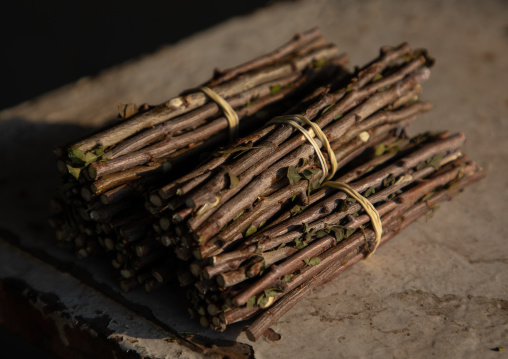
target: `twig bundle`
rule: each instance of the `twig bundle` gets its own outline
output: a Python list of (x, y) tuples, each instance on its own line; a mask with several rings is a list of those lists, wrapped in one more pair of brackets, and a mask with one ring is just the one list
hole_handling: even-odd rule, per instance
[[(144, 194), (173, 178), (179, 177), (206, 152), (227, 141), (229, 123), (218, 104), (212, 101), (201, 90), (189, 90), (157, 106), (143, 105), (139, 107), (128, 105), (119, 108), (123, 121), (83, 139), (55, 150), (59, 158), (57, 164), (63, 175), (63, 185), (53, 203), (54, 216), (50, 222), (57, 230), (59, 243), (71, 246), (79, 257), (86, 257), (101, 247), (112, 254), (112, 263), (120, 272), (123, 278), (122, 285), (125, 290), (135, 288), (138, 278), (147, 288), (154, 289), (154, 276), (145, 274), (168, 266), (168, 251), (156, 240), (150, 212), (156, 212), (158, 208), (145, 205)], [(329, 82), (329, 78), (339, 78), (346, 73), (343, 67), (348, 60), (346, 55), (340, 54), (336, 46), (327, 42), (318, 29), (313, 29), (296, 36), (288, 43), (270, 53), (236, 67), (221, 72), (217, 70), (214, 77), (204, 85), (224, 99), (234, 109), (240, 120), (240, 133), (246, 134), (263, 125), (267, 120), (301, 100), (317, 87)], [(155, 277), (161, 279), (162, 269), (156, 272)], [(244, 140), (238, 140), (237, 145), (244, 145)]]
[[(269, 221), (279, 211), (286, 206), (289, 199), (298, 197), (302, 205), (308, 204), (310, 192), (319, 186), (318, 179), (322, 176), (315, 157), (315, 148), (309, 144), (290, 127), (285, 125), (270, 125), (248, 136), (241, 145), (232, 146), (218, 153), (223, 156), (213, 158), (188, 174), (152, 192), (148, 205), (160, 208), (159, 219), (153, 226), (161, 233), (157, 238), (165, 246), (174, 248), (176, 255), (184, 261), (194, 257), (201, 261), (210, 259), (233, 247)], [(421, 90), (420, 84), (429, 77), (428, 66), (432, 63), (425, 52), (411, 50), (406, 43), (394, 48), (383, 48), (379, 57), (348, 78), (335, 88), (326, 87), (318, 88), (308, 100), (292, 108), (289, 113), (301, 113), (321, 127), (330, 143), (340, 167), (370, 146), (384, 139), (391, 130), (404, 128), (420, 113), (427, 111), (432, 107), (430, 103), (417, 101), (417, 97)], [(315, 140), (319, 147), (323, 145), (320, 141)]]
[[(246, 331), (251, 341), (259, 338), (269, 326), (303, 297), (373, 252), (378, 244), (370, 218), (362, 206), (343, 192), (323, 185), (325, 174), (337, 161), (338, 171), (326, 178), (348, 185), (367, 199), (379, 215), (383, 231), (381, 245), (418, 218), (432, 213), (440, 203), (484, 176), (484, 172), (459, 151), (466, 138), (463, 134), (428, 133), (409, 139), (405, 128), (421, 114), (430, 110), (433, 105), (419, 100), (423, 84), (429, 77), (433, 61), (424, 50), (413, 50), (405, 43), (395, 47), (382, 47), (379, 57), (352, 73), (342, 68), (348, 58), (326, 41), (317, 28), (299, 35), (270, 54), (218, 74), (205, 85), (227, 101), (241, 120), (240, 130), (245, 136), (227, 147), (216, 149), (227, 137), (228, 122), (219, 106), (199, 90), (191, 90), (158, 106), (122, 107), (124, 121), (56, 151), (64, 178), (61, 194), (54, 202), (55, 216), (52, 221), (61, 243), (71, 243), (81, 258), (101, 248), (112, 254), (112, 265), (120, 271), (122, 288), (128, 292), (142, 283), (147, 293), (177, 277), (181, 286), (189, 286), (190, 315), (198, 317), (203, 326), (223, 331), (229, 324), (257, 317)], [(295, 127), (266, 121), (281, 114), (302, 116), (320, 127), (303, 135)], [(185, 166), (195, 162), (206, 149), (212, 151), (205, 161), (191, 171)], [(309, 142), (320, 128), (325, 135)], [(322, 156), (320, 147), (330, 151)]]
[[(321, 189), (313, 194), (305, 208), (297, 204), (277, 215), (270, 225), (250, 236), (235, 248), (212, 257), (208, 262), (196, 261), (191, 266), (202, 278), (189, 293), (193, 305), (191, 312), (200, 314), (201, 322), (221, 331), (228, 324), (247, 319), (259, 314), (266, 308), (270, 308), (264, 319), (256, 321), (262, 329), (252, 329), (251, 338), (257, 339), (276, 318), (271, 306), (276, 304), (288, 293), (299, 292), (308, 285), (308, 281), (323, 277), (328, 278), (328, 271), (339, 270), (351, 260), (354, 264), (372, 249), (374, 234), (368, 225), (370, 220), (361, 207), (343, 193), (330, 189)], [(439, 202), (450, 199), (455, 193), (471, 183), (483, 177), (484, 173), (472, 162), (468, 161), (458, 150), (466, 138), (461, 134), (450, 136), (445, 133), (437, 136), (419, 136), (410, 141), (403, 138), (390, 139), (369, 150), (374, 156), (368, 160), (360, 158), (354, 159), (350, 165), (355, 165), (351, 170), (339, 176), (338, 181), (347, 182), (374, 204), (382, 219), (383, 231), (382, 244), (411, 222), (430, 211), (434, 211)], [(290, 299), (291, 306), (296, 302)]]
[[(362, 208), (344, 193), (330, 188), (319, 188), (322, 169), (316, 157), (316, 149), (298, 132), (286, 125), (270, 125), (251, 135), (250, 146), (232, 146), (219, 152), (224, 160), (217, 164), (217, 156), (190, 173), (152, 192), (148, 203), (161, 209), (153, 226), (161, 232), (157, 239), (165, 246), (172, 248), (180, 260), (188, 262), (179, 273), (180, 285), (194, 285), (189, 291), (190, 313), (199, 317), (202, 325), (223, 331), (228, 324), (256, 316), (299, 286), (304, 285), (315, 275), (325, 270), (333, 271), (349, 260), (356, 261), (373, 250), (373, 236)], [(411, 140), (406, 138), (404, 129), (421, 113), (432, 109), (432, 104), (418, 100), (422, 83), (428, 79), (432, 60), (424, 50), (412, 51), (406, 43), (394, 48), (384, 47), (379, 57), (359, 70), (335, 88), (318, 89), (314, 98), (291, 109), (286, 113), (304, 115), (322, 128), (341, 169), (335, 178), (338, 182), (348, 183), (372, 202), (382, 217), (384, 230), (383, 243), (401, 230), (400, 218), (415, 209), (413, 220), (430, 210), (416, 204), (421, 198), (438, 202), (450, 197), (455, 190), (444, 188), (460, 180), (464, 185), (484, 176), (474, 163), (468, 163), (458, 150), (466, 138), (462, 135), (420, 136)], [(268, 327), (264, 324), (257, 324), (249, 331), (251, 339), (256, 339)], [(341, 246), (347, 246), (340, 254), (331, 255)], [(324, 145), (320, 140), (314, 139), (320, 148)], [(441, 191), (439, 196), (434, 196), (434, 191)], [(258, 323), (271, 322), (265, 318)], [(425, 178), (427, 185), (419, 185)]]
[[(174, 229), (192, 234), (187, 236), (184, 245), (194, 252), (199, 259), (209, 257), (214, 251), (200, 253), (214, 245), (218, 251), (223, 243), (234, 240), (221, 232), (239, 213), (250, 208), (261, 197), (279, 187), (287, 186), (292, 179), (286, 177), (288, 167), (297, 168), (300, 174), (306, 170), (316, 167), (314, 156), (315, 149), (287, 125), (271, 125), (251, 135), (259, 138), (249, 149), (244, 146), (234, 146), (223, 152), (228, 155), (218, 167), (215, 159), (201, 166), (189, 175), (172, 182), (151, 194), (150, 200), (153, 205), (168, 208), (167, 219), (180, 223)], [(428, 58), (412, 51), (406, 43), (398, 47), (382, 49), (380, 57), (362, 69), (343, 86), (334, 91), (323, 91), (309, 106), (292, 108), (289, 113), (301, 113), (321, 127), (328, 138), (339, 163), (363, 146), (367, 146), (386, 134), (388, 130), (409, 123), (417, 114), (430, 110), (431, 104), (412, 100), (421, 90), (420, 84), (429, 78)], [(312, 173), (311, 183), (318, 178), (318, 169)], [(300, 196), (303, 203), (307, 202), (305, 189)], [(167, 223), (160, 223), (164, 228), (169, 227)], [(246, 151), (238, 157), (238, 151)], [(320, 147), (321, 142), (316, 140)]]

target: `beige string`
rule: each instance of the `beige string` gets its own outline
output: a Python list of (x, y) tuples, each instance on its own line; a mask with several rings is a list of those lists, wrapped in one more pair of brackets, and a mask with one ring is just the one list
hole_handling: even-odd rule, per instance
[(230, 142), (235, 141), (238, 137), (239, 118), (237, 114), (227, 101), (226, 101), (220, 96), (216, 92), (209, 88), (204, 86), (199, 89), (201, 91), (217, 104), (220, 107), (229, 123), (229, 130)]
[(379, 245), (382, 235), (382, 225), (379, 213), (371, 202), (347, 184), (334, 181), (328, 181), (321, 186), (334, 188), (344, 192), (349, 196), (357, 200), (358, 203), (362, 206), (369, 217), (370, 217), (373, 229), (375, 233), (375, 242), (374, 247), (371, 251), (369, 247), (369, 252), (366, 256), (366, 259), (370, 257), (375, 251)]
[[(337, 162), (335, 154), (331, 147), (329, 142), (326, 136), (318, 125), (301, 115), (288, 115), (276, 117), (266, 124), (277, 123), (288, 124), (294, 127), (300, 131), (308, 142), (313, 146), (321, 164), (323, 174), (320, 181), (322, 187), (328, 187), (337, 189), (345, 193), (356, 200), (364, 209), (367, 214), (370, 218), (375, 235), (375, 244), (373, 249), (367, 254), (366, 259), (370, 257), (375, 251), (379, 245), (382, 235), (382, 224), (379, 213), (371, 202), (347, 184), (328, 180), (333, 177), (337, 169)], [(314, 140), (316, 135), (327, 150), (332, 168), (329, 171), (322, 151)], [(311, 130), (306, 129), (300, 124), (305, 124), (311, 126)]]
[[(329, 142), (326, 136), (319, 126), (302, 115), (289, 115), (285, 116), (275, 117), (266, 124), (279, 123), (288, 124), (298, 129), (308, 141), (313, 146), (321, 164), (323, 174), (320, 180), (320, 183), (333, 177), (337, 169), (337, 162), (335, 154), (331, 147)], [(321, 150), (313, 138), (317, 136), (327, 151), (331, 166), (330, 172), (328, 169), (325, 158)], [(309, 131), (299, 124), (305, 124), (311, 126), (311, 130)]]

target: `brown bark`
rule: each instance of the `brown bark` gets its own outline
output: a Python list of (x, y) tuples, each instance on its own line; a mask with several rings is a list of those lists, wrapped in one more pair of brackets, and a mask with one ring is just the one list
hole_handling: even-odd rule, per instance
[[(232, 192), (239, 192), (231, 201), (226, 202), (215, 211), (206, 221), (194, 219), (188, 221), (190, 228), (194, 229), (195, 238), (202, 244), (212, 237), (238, 213), (251, 205), (261, 192), (285, 175), (284, 170), (290, 166), (296, 166), (302, 158), (308, 158), (314, 153), (314, 149), (311, 145), (305, 144), (290, 153), (261, 174), (254, 181), (250, 181), (253, 175), (248, 170), (249, 176), (246, 178), (242, 175), (239, 185), (232, 190), (225, 192), (229, 194)], [(368, 100), (358, 108), (358, 112), (364, 114), (371, 113), (380, 108), (386, 106), (386, 101), (392, 102), (399, 91), (393, 91), (396, 93), (386, 97), (383, 101), (371, 101), (375, 96)], [(416, 106), (416, 111), (399, 110), (405, 113), (410, 113), (427, 110), (430, 106)], [(378, 102), (375, 107), (368, 110), (361, 111), (364, 106), (369, 107), (372, 102)], [(326, 134), (332, 138), (337, 138), (341, 135), (336, 136), (336, 133), (327, 131)], [(242, 187), (242, 184), (248, 181), (250, 183), (240, 192), (235, 189)], [(398, 112), (393, 116), (400, 120)], [(391, 116), (387, 114), (383, 116), (385, 119)], [(226, 195), (221, 194), (221, 202)], [(341, 131), (345, 129), (341, 126)], [(353, 126), (354, 122), (349, 125)], [(345, 118), (353, 118), (347, 116)], [(199, 228), (195, 228), (200, 224)]]
[[(346, 262), (340, 261), (340, 259), (335, 261), (318, 275), (308, 275), (304, 284), (295, 289), (275, 303), (272, 307), (261, 315), (247, 328), (246, 332), (249, 339), (253, 341), (257, 340), (265, 330), (302, 299), (316, 290), (321, 285), (328, 282), (348, 268), (357, 263), (363, 258), (364, 253), (358, 253)], [(452, 190), (444, 190), (428, 199), (428, 203), (419, 203), (397, 218), (391, 217), (392, 223), (389, 224), (395, 228), (389, 233), (383, 236), (381, 244), (385, 243), (417, 219), (424, 215), (434, 206), (438, 203), (451, 198), (451, 192), (456, 192), (459, 188)], [(480, 171), (465, 179), (460, 181), (460, 189), (484, 177), (484, 173)], [(375, 234), (367, 229), (365, 234), (358, 234), (357, 236), (366, 235), (371, 241)], [(255, 313), (247, 313), (252, 316)]]
[[(145, 129), (159, 124), (186, 113), (205, 104), (208, 101), (207, 96), (200, 92), (196, 92), (187, 95), (176, 97), (141, 114), (137, 115), (110, 129), (89, 137), (72, 145), (72, 147), (77, 148), (84, 152), (93, 149), (96, 145), (101, 145), (108, 148)], [(226, 99), (235, 93), (241, 92), (258, 85), (281, 77), (287, 76), (297, 71), (301, 71), (308, 64), (314, 60), (320, 60), (335, 57), (339, 55), (338, 50), (334, 45), (329, 45), (323, 48), (293, 59), (289, 62), (271, 66), (258, 72), (250, 74), (246, 74), (240, 78), (219, 85), (213, 88), (218, 95)]]
[[(312, 120), (325, 108), (333, 104), (337, 103), (315, 122), (322, 128), (329, 124), (333, 119), (378, 90), (396, 82), (422, 65), (425, 60), (421, 59), (413, 61), (394, 74), (360, 90), (360, 87), (371, 81), (376, 75), (392, 64), (400, 56), (406, 55), (410, 51), (408, 45), (404, 44), (398, 48), (382, 55), (376, 62), (360, 72), (347, 88), (339, 90), (333, 93), (325, 93), (301, 114)], [(259, 144), (260, 148), (250, 152), (248, 158), (243, 158), (219, 171), (201, 190), (189, 197), (187, 205), (191, 207), (198, 207), (213, 200), (212, 196), (224, 187), (226, 174), (231, 173), (237, 176), (261, 160), (267, 161), (265, 166), (261, 170), (267, 168), (285, 154), (302, 144), (301, 136), (295, 136), (290, 145), (286, 145), (288, 152), (281, 152), (280, 145), (294, 133), (293, 128), (286, 126), (279, 126), (269, 137)], [(270, 125), (270, 130), (276, 127)], [(288, 113), (294, 113), (291, 109)]]
[[(238, 295), (233, 299), (234, 303), (238, 306), (245, 304), (250, 297), (274, 285), (276, 281), (284, 275), (291, 273), (303, 266), (302, 261), (306, 256), (311, 258), (323, 252), (315, 252), (314, 247), (321, 243), (327, 243), (334, 240), (331, 236), (326, 236), (303, 249), (295, 255), (281, 264), (272, 266), (270, 270), (242, 293)], [(414, 188), (407, 191), (400, 195), (397, 201), (388, 202), (377, 209), (381, 215), (395, 208), (401, 213), (432, 189), (444, 185), (457, 177), (458, 170), (453, 172), (430, 179)], [(366, 215), (362, 215), (354, 220), (353, 224), (347, 226), (358, 227), (371, 219)], [(471, 165), (467, 171), (474, 172), (475, 166)], [(399, 200), (403, 205), (397, 205)], [(464, 175), (471, 175), (471, 173), (464, 173)], [(307, 255), (307, 252), (312, 253)]]

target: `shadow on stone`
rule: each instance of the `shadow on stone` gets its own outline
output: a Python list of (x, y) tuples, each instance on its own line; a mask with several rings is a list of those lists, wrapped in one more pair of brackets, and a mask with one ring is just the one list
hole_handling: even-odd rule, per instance
[(73, 141), (92, 132), (93, 128), (69, 124), (34, 123), (21, 119), (12, 119), (0, 123), (0, 163), (2, 167), (0, 174), (0, 214), (0, 238), (17, 246), (56, 268), (61, 272), (70, 274), (145, 318), (168, 330), (184, 337), (203, 346), (217, 345), (221, 347), (233, 346), (244, 325), (232, 325), (224, 334), (201, 328), (198, 323), (188, 317), (185, 289), (168, 286), (148, 295), (141, 288), (129, 293), (122, 293), (117, 284), (117, 278), (110, 264), (110, 258), (106, 256), (96, 256), (83, 260), (76, 260), (72, 253), (56, 246), (53, 230), (47, 225), (50, 214), (49, 203), (60, 181), (60, 175), (56, 168), (56, 157), (52, 151), (56, 146)]

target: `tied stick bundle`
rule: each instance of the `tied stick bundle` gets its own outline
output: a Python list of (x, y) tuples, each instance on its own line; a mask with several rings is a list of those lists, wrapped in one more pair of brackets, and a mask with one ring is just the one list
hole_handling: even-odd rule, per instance
[[(79, 257), (85, 257), (102, 248), (113, 253), (112, 263), (128, 281), (123, 282), (124, 289), (132, 289), (136, 284), (136, 275), (140, 282), (154, 281), (150, 269), (164, 261), (166, 253), (154, 236), (150, 212), (158, 212), (158, 208), (146, 205), (143, 196), (146, 191), (159, 187), (173, 177), (181, 176), (189, 165), (198, 162), (201, 154), (234, 137), (238, 127), (230, 124), (222, 106), (211, 99), (210, 90), (228, 103), (239, 118), (241, 132), (246, 133), (263, 125), (265, 121), (298, 102), (303, 97), (332, 78), (340, 77), (347, 59), (336, 46), (327, 42), (318, 29), (313, 29), (296, 36), (288, 43), (270, 53), (228, 70), (216, 73), (213, 79), (207, 82), (204, 89), (190, 90), (158, 106), (144, 105), (138, 108), (129, 105), (122, 108), (123, 121), (83, 139), (55, 150), (59, 158), (57, 164), (63, 175), (64, 183), (53, 203), (54, 216), (49, 223), (57, 229), (57, 237), (61, 244), (71, 246)], [(240, 139), (237, 145), (244, 145)]]
[[(417, 219), (432, 213), (438, 205), (483, 176), (484, 172), (459, 151), (466, 138), (461, 134), (426, 134), (410, 139), (405, 129), (420, 114), (430, 110), (433, 105), (418, 100), (433, 61), (424, 50), (412, 50), (408, 44), (382, 48), (378, 57), (352, 73), (343, 70), (348, 58), (326, 41), (316, 28), (296, 36), (287, 44), (266, 55), (234, 68), (219, 73), (201, 89), (190, 90), (160, 105), (122, 108), (124, 121), (57, 150), (59, 168), (64, 175), (62, 191), (53, 203), (56, 214), (51, 220), (61, 243), (69, 245), (81, 258), (102, 249), (111, 254), (113, 266), (119, 270), (122, 290), (129, 291), (142, 284), (148, 293), (177, 276), (181, 286), (188, 286), (189, 311), (203, 326), (223, 331), (229, 324), (255, 318), (247, 330), (247, 337), (255, 341), (282, 315), (304, 297), (352, 265), (373, 254), (377, 248)], [(232, 112), (238, 116), (243, 137), (228, 147), (217, 149), (218, 145), (234, 138), (237, 127), (231, 125)], [(199, 155), (209, 150), (213, 153), (191, 172), (187, 165), (198, 162)]]
[[(154, 225), (162, 233), (158, 238), (164, 246), (172, 247), (179, 258), (189, 263), (179, 277), (181, 285), (194, 285), (189, 294), (191, 315), (199, 316), (202, 325), (222, 331), (230, 323), (251, 318), (312, 277), (299, 275), (308, 267), (322, 269), (331, 263), (347, 263), (348, 256), (336, 262), (330, 251), (343, 239), (360, 238), (355, 229), (362, 228), (362, 244), (355, 243), (356, 255), (370, 255), (378, 245), (378, 240), (373, 244), (368, 230), (363, 228), (371, 218), (363, 213), (362, 208), (344, 193), (327, 187), (319, 189), (327, 168), (315, 158), (316, 148), (325, 146), (321, 138), (313, 145), (290, 126), (277, 124), (265, 127), (257, 142), (253, 141), (249, 146), (234, 146), (219, 152), (229, 157), (217, 167), (212, 160), (189, 174), (162, 187), (150, 195), (150, 203), (163, 209)], [(378, 192), (372, 199), (373, 204), (380, 202), (379, 212), (384, 231), (381, 241), (386, 241), (403, 228), (394, 224), (416, 201), (427, 196), (437, 203), (449, 197), (454, 193), (451, 187), (460, 179), (464, 185), (482, 177), (483, 173), (457, 151), (465, 139), (462, 134), (405, 140), (402, 129), (415, 119), (416, 115), (431, 109), (431, 105), (416, 99), (421, 90), (420, 84), (429, 78), (428, 66), (432, 63), (424, 51), (412, 51), (406, 43), (394, 48), (383, 48), (379, 57), (358, 71), (340, 89), (323, 91), (313, 100), (289, 110), (288, 114), (302, 114), (322, 128), (341, 170), (336, 177), (339, 182), (348, 183), (365, 197)], [(445, 173), (426, 187), (418, 187), (418, 183), (441, 168)], [(447, 186), (451, 188), (444, 194), (433, 198), (433, 192)], [(380, 153), (387, 153), (366, 161), (365, 157), (368, 152)], [(249, 336), (255, 339), (261, 331), (254, 328)], [(418, 209), (413, 220), (427, 210)], [(406, 206), (393, 210), (401, 201)]]
[[(198, 260), (205, 261), (233, 247), (264, 224), (293, 197), (297, 195), (304, 206), (308, 201), (308, 193), (318, 187), (323, 176), (322, 169), (330, 165), (320, 163), (315, 157), (315, 148), (293, 127), (282, 124), (271, 124), (249, 136), (259, 140), (249, 142), (250, 146), (232, 146), (221, 152), (226, 155), (211, 160), (190, 173), (162, 187), (149, 196), (151, 204), (166, 210), (160, 212), (160, 220), (153, 226), (161, 230), (159, 239), (165, 246), (172, 246), (180, 259), (188, 260), (194, 256)], [(431, 61), (424, 51), (413, 51), (406, 43), (394, 48), (386, 47), (381, 50), (380, 56), (354, 74), (337, 89), (318, 89), (314, 98), (289, 110), (289, 114), (301, 114), (322, 128), (338, 163), (339, 168), (353, 156), (385, 138), (392, 129), (407, 126), (418, 114), (430, 110), (431, 104), (414, 99), (421, 91), (420, 83), (428, 80)], [(269, 202), (264, 198), (282, 188), (280, 195)], [(323, 146), (322, 140), (314, 139), (317, 147)]]
[[(367, 247), (371, 246), (375, 235), (372, 231), (367, 229), (362, 233), (355, 234), (335, 248), (318, 256), (323, 262), (322, 268), (302, 270), (296, 274), (303, 277), (296, 280), (292, 284), (293, 278), (289, 277), (286, 290), (287, 296), (282, 293), (277, 293), (273, 301), (281, 299), (268, 310), (262, 312), (254, 322), (246, 330), (247, 335), (250, 340), (255, 341), (279, 318), (294, 306), (297, 302), (317, 289), (317, 287), (329, 281), (352, 265), (360, 261), (364, 256), (363, 249), (367, 240)], [(420, 217), (427, 216), (435, 211), (441, 202), (451, 200), (453, 195), (468, 185), (484, 177), (485, 173), (473, 163), (469, 161), (458, 171), (451, 171), (440, 176), (434, 176), (412, 190), (399, 196), (396, 200), (402, 202), (398, 209), (395, 204), (390, 206), (396, 208), (382, 217), (382, 223), (386, 231), (381, 240), (381, 244), (385, 243), (398, 233)], [(386, 203), (384, 207), (380, 208), (385, 214), (390, 203)], [(434, 190), (421, 197), (420, 196), (430, 189)], [(420, 197), (420, 202), (413, 202)], [(456, 177), (450, 180), (455, 174)]]
[[(357, 202), (340, 191), (325, 187), (311, 195), (308, 206), (304, 207), (297, 205), (279, 214), (274, 221), (260, 232), (246, 239), (238, 248), (213, 257), (209, 264), (202, 268), (203, 281), (188, 293), (192, 304), (191, 313), (200, 315), (201, 324), (222, 330), (229, 324), (257, 316), (256, 320), (247, 330), (248, 337), (254, 341), (299, 300), (314, 290), (319, 285), (328, 280), (372, 252), (375, 247), (375, 235), (369, 224), (370, 219)], [(445, 200), (450, 200), (455, 193), (484, 176), (484, 172), (458, 151), (466, 138), (461, 134), (450, 136), (445, 133), (435, 136), (418, 136), (410, 141), (404, 138), (390, 138), (370, 150), (374, 155), (370, 159), (360, 156), (347, 165), (350, 169), (338, 175), (337, 182), (347, 183), (374, 204), (380, 216), (383, 229), (381, 244), (387, 241), (416, 219), (436, 210), (439, 203)], [(211, 285), (209, 280), (215, 278), (216, 282)]]

